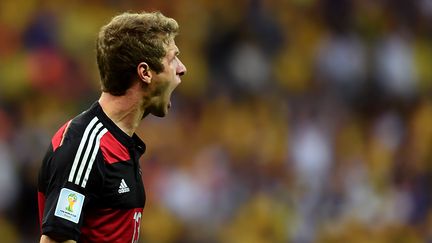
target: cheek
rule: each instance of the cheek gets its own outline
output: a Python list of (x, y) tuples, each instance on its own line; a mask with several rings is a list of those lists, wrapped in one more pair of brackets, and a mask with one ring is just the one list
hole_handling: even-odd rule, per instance
[(176, 65), (172, 65), (170, 68), (170, 71), (171, 75), (176, 76), (176, 75), (177, 71), (176, 73), (177, 68)]
[(175, 75), (177, 74), (177, 70), (181, 69), (180, 68), (180, 63), (177, 58), (175, 59), (171, 62), (169, 66), (170, 66), (170, 71)]
[(161, 85), (157, 85), (153, 93), (154, 96), (162, 96), (165, 92), (166, 88), (165, 86), (167, 85), (163, 84), (159, 84)]
[(163, 97), (170, 93), (171, 89), (172, 91), (173, 82), (168, 80), (167, 81), (159, 84), (156, 90), (156, 95), (159, 96)]

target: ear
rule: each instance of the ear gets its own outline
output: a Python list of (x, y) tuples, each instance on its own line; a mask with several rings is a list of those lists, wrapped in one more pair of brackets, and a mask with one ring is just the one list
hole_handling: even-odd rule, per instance
[(149, 66), (147, 63), (143, 62), (142, 62), (138, 64), (137, 68), (137, 72), (139, 79), (147, 84), (150, 84), (151, 82), (152, 76), (152, 72), (151, 74)]

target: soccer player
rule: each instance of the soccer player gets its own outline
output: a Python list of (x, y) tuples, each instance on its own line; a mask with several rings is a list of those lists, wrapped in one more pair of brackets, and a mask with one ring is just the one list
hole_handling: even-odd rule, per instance
[(96, 48), (97, 62), (101, 79), (102, 94), (99, 99), (87, 110), (66, 123), (56, 132), (45, 156), (39, 173), (38, 188), (39, 211), (42, 235), (40, 242), (138, 242), (141, 215), (145, 202), (145, 195), (138, 158), (145, 152), (145, 145), (135, 133), (142, 119), (149, 114), (161, 117), (166, 115), (171, 105), (170, 98), (172, 92), (181, 81), (180, 76), (186, 73), (186, 68), (178, 58), (179, 52), (174, 40), (179, 28), (176, 21), (158, 12), (152, 13), (124, 13), (114, 17), (109, 23), (101, 28), (97, 40)]

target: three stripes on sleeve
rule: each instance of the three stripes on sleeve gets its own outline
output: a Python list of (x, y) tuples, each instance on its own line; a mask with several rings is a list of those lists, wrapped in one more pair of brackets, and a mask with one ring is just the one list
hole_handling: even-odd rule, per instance
[[(96, 116), (91, 121), (87, 126), (84, 132), (83, 136), (81, 140), (76, 154), (74, 160), (69, 176), (68, 181), (74, 183), (79, 186), (81, 182), (81, 187), (85, 188), (94, 162), (98, 151), (100, 146), (100, 141), (103, 136), (108, 130), (104, 128), (102, 124)], [(85, 171), (84, 177), (82, 176)]]

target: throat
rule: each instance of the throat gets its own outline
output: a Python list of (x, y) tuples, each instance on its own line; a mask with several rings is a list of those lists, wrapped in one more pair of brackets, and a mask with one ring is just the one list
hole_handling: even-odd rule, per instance
[(131, 137), (135, 132), (137, 128), (139, 125), (139, 121), (136, 121), (136, 119), (131, 119), (131, 117), (123, 117), (125, 118), (117, 119), (118, 120), (112, 119), (112, 120), (121, 130), (129, 136)]
[(127, 100), (127, 97), (121, 96), (119, 97), (110, 95), (110, 94), (103, 93), (99, 101), (100, 104), (105, 114), (125, 133), (130, 136), (134, 134), (139, 125), (141, 120), (142, 120), (143, 112), (141, 108), (138, 103), (134, 103)]

